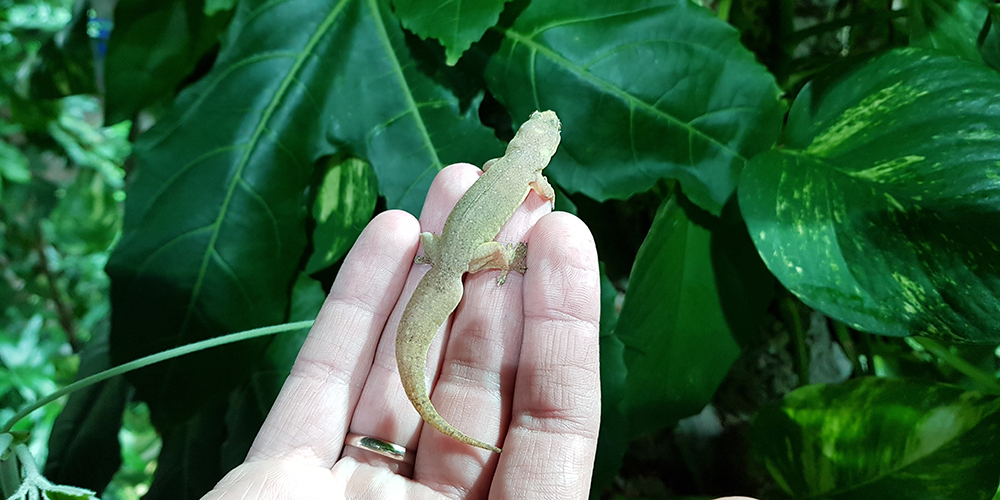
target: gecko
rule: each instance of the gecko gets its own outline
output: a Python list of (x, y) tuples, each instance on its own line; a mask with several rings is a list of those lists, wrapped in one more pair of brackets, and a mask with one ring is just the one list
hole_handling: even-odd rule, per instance
[(463, 298), (463, 274), (496, 269), (502, 271), (496, 282), (502, 286), (509, 271), (525, 272), (526, 244), (502, 244), (494, 241), (500, 230), (533, 189), (550, 202), (555, 199), (553, 189), (541, 172), (548, 164), (560, 142), (561, 123), (553, 111), (535, 111), (510, 141), (503, 156), (486, 162), (483, 167), (484, 172), (460, 199), (447, 218), (441, 236), (425, 231), (419, 236), (425, 255), (414, 260), (418, 263), (429, 263), (432, 267), (421, 279), (404, 309), (397, 329), (396, 358), (401, 381), (407, 396), (423, 420), (441, 432), (464, 443), (498, 453), (500, 448), (467, 436), (449, 423), (437, 412), (429, 398), (425, 380), (427, 357), (432, 339)]

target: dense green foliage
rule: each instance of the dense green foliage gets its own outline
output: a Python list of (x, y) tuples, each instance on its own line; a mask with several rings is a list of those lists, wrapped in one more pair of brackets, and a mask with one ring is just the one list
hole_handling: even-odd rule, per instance
[[(452, 162), (480, 163), (499, 155), (517, 125), (536, 109), (554, 109), (563, 121), (563, 142), (547, 173), (557, 189), (557, 209), (575, 212), (593, 229), (602, 261), (602, 425), (593, 485), (594, 498), (659, 498), (735, 494), (772, 498), (993, 499), (1000, 479), (997, 445), (1000, 355), (1000, 44), (997, 7), (975, 0), (913, 0), (897, 11), (872, 1), (812, 2), (727, 0), (702, 6), (686, 0), (470, 0), (444, 3), (421, 0), (120, 0), (105, 57), (101, 22), (85, 0), (0, 0), (0, 401), (1, 419), (76, 379), (146, 355), (241, 330), (314, 318), (342, 258), (374, 212), (398, 208), (417, 214), (434, 174)], [(25, 444), (51, 481), (93, 489), (106, 498), (198, 498), (242, 460), (290, 368), (306, 332), (296, 331), (196, 352), (85, 388), (5, 428), (32, 434), (0, 434), (0, 450)], [(0, 489), (7, 495), (19, 457), (0, 456)]]

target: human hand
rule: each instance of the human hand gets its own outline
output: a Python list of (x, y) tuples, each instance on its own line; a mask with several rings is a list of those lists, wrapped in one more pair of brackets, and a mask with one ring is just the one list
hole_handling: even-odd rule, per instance
[[(419, 224), (405, 212), (388, 211), (373, 219), (351, 250), (278, 398), (244, 462), (225, 477), (205, 499), (412, 498), (586, 498), (589, 490), (600, 417), (600, 386), (598, 360), (599, 282), (596, 250), (589, 230), (577, 217), (563, 213), (549, 213), (551, 207), (533, 192), (496, 239), (503, 242), (528, 241), (528, 271), (523, 277), (512, 273), (502, 287), (494, 284), (498, 271), (466, 275), (465, 295), (450, 324), (431, 347), (428, 365), (433, 373), (432, 400), (441, 414), (460, 430), (483, 441), (501, 443), (502, 455), (465, 445), (423, 424), (400, 385), (394, 354), (394, 338), (401, 311), (426, 266), (413, 264), (420, 228), (439, 234), (449, 211), (479, 175), (474, 167), (459, 163), (440, 172), (430, 190)], [(413, 465), (344, 444), (349, 432), (405, 446)]]

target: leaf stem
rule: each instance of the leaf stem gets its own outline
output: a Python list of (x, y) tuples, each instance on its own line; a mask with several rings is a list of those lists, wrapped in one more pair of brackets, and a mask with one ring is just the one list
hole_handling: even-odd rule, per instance
[(181, 346), (140, 358), (81, 379), (58, 390), (49, 395), (38, 400), (24, 408), (8, 420), (1, 430), (0, 434), (9, 432), (18, 421), (38, 409), (72, 392), (119, 375), (163, 361), (206, 349), (236, 342), (287, 331), (291, 331), (311, 327), (315, 320), (303, 321), (259, 328), (229, 334)]
[[(65, 334), (73, 352), (79, 352), (82, 348), (82, 344), (79, 339), (72, 308), (63, 298), (63, 294), (58, 285), (57, 277), (53, 271), (46, 252), (49, 245), (45, 238), (41, 221), (37, 228), (37, 238), (35, 242), (35, 250), (38, 256), (38, 265), (49, 286), (51, 295), (50, 299), (55, 307), (59, 323)], [(57, 250), (53, 247), (53, 252)]]
[(1000, 394), (1000, 384), (994, 376), (982, 370), (958, 355), (954, 353), (948, 348), (935, 340), (924, 337), (911, 337), (912, 340), (950, 366), (979, 384), (988, 392)]
[(805, 332), (796, 300), (790, 296), (786, 296), (783, 301), (783, 307), (786, 312), (788, 321), (791, 323), (793, 344), (795, 352), (796, 369), (799, 377), (799, 386), (809, 385), (809, 364), (810, 364), (808, 348), (805, 343)]

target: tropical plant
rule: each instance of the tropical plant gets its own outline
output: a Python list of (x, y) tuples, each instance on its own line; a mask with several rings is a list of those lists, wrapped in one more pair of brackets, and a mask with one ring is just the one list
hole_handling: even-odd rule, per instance
[[(3, 326), (0, 391), (5, 403), (0, 482), (6, 497), (25, 485), (83, 499), (93, 495), (53, 483), (89, 488), (109, 498), (198, 498), (244, 458), (349, 247), (376, 211), (398, 208), (417, 214), (436, 171), (453, 162), (481, 163), (500, 154), (513, 129), (536, 109), (554, 109), (563, 122), (563, 142), (547, 173), (557, 189), (556, 209), (574, 212), (592, 227), (602, 262), (602, 424), (592, 489), (594, 498), (646, 498), (738, 494), (768, 498), (991, 499), (998, 490), (1000, 295), (1000, 58), (996, 6), (976, 0), (911, 0), (905, 7), (867, 0), (788, 2), (721, 1), (704, 7), (685, 0), (470, 0), (444, 3), (421, 0), (119, 0), (104, 58), (104, 22), (82, 2), (1, 2), (3, 91), (0, 153)], [(72, 393), (68, 401), (31, 414), (28, 403), (58, 389)], [(25, 463), (47, 458), (43, 471)]]

